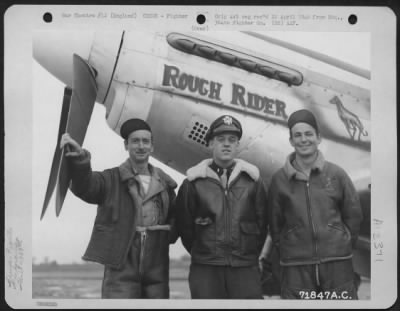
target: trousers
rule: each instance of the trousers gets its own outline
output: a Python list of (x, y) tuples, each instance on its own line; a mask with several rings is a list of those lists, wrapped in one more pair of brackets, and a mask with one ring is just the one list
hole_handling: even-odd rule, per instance
[(356, 285), (355, 287), (354, 276), (355, 276), (351, 259), (345, 260), (335, 261), (318, 264), (291, 266), (281, 266), (281, 299), (350, 299), (354, 300), (358, 299)]
[(221, 266), (200, 264), (192, 263), (190, 267), (189, 276), (189, 285), (192, 299), (263, 299), (261, 281), (261, 275), (258, 266), (242, 267)]
[(105, 266), (102, 287), (102, 298), (110, 298), (114, 299), (119, 298), (123, 299), (134, 298), (144, 298), (155, 299), (160, 298), (165, 299), (169, 299), (169, 262), (168, 251), (169, 245), (167, 240), (160, 244), (159, 238), (163, 238), (158, 233), (149, 231), (145, 242), (140, 232), (136, 232), (128, 254), (126, 262), (122, 269), (117, 269)]

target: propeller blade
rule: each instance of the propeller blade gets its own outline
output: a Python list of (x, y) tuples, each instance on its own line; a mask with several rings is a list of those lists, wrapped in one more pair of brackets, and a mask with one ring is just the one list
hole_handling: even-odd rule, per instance
[[(97, 85), (95, 79), (95, 73), (88, 63), (78, 55), (74, 54), (73, 59), (74, 74), (73, 81), (73, 89), (70, 108), (67, 122), (66, 131), (75, 140), (81, 145), (82, 145), (92, 113), (97, 94)], [(56, 191), (56, 215), (59, 216), (71, 179), (70, 172), (67, 159), (64, 157), (65, 149), (62, 152), (58, 175), (58, 181)]]
[(59, 144), (62, 134), (65, 132), (67, 124), (67, 120), (70, 104), (72, 92), (71, 88), (66, 87), (64, 90), (63, 102), (60, 120), (58, 133), (56, 145), (53, 158), (49, 179), (46, 192), (41, 214), (40, 219), (41, 221), (46, 211), (52, 194), (55, 188), (57, 181), (57, 175), (61, 157), (62, 150), (59, 148)]

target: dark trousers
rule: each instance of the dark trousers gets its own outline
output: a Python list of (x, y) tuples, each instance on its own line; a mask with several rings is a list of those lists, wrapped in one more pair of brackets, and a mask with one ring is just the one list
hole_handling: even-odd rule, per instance
[(191, 297), (194, 299), (263, 299), (261, 284), (261, 276), (257, 266), (243, 267), (219, 266), (198, 264), (192, 263), (190, 267), (189, 278), (189, 285), (191, 293)]
[[(134, 298), (147, 298), (154, 299), (161, 298), (165, 299), (169, 298), (169, 267), (168, 250), (162, 250), (158, 245), (157, 249), (155, 246), (159, 241), (154, 240), (153, 237), (158, 240), (158, 236), (148, 236), (143, 250), (141, 244), (140, 234), (136, 232), (135, 237), (129, 252), (126, 263), (122, 269), (117, 269), (105, 267), (102, 289), (102, 298), (119, 298), (123, 299)], [(164, 243), (168, 249), (168, 243)], [(141, 251), (144, 252), (141, 257)]]
[(334, 261), (319, 264), (292, 266), (282, 266), (281, 283), (281, 299), (349, 299), (354, 300), (358, 299), (357, 292), (354, 281), (354, 273), (351, 259), (347, 260)]

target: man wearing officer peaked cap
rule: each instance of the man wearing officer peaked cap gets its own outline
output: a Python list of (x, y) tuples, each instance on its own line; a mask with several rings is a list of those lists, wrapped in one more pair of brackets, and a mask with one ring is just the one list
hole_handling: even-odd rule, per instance
[(226, 132), (227, 133), (233, 133), (238, 136), (238, 140), (240, 140), (242, 135), (242, 128), (240, 122), (236, 119), (230, 116), (226, 115), (225, 115), (218, 118), (211, 124), (209, 129), (207, 133), (206, 134), (205, 140), (208, 142), (212, 138), (217, 135), (217, 134)]
[(175, 198), (174, 189), (177, 185), (175, 181), (160, 169), (153, 166), (149, 163), (149, 157), (153, 150), (153, 140), (151, 128), (146, 122), (140, 119), (129, 119), (121, 125), (120, 133), (124, 140), (124, 146), (129, 155), (128, 159), (118, 167), (111, 168), (101, 172), (92, 172), (90, 162), (90, 153), (84, 149), (67, 133), (62, 136), (60, 147), (69, 146), (69, 150), (66, 154), (70, 163), (72, 179), (71, 189), (74, 194), (86, 202), (98, 205), (96, 218), (91, 238), (83, 259), (100, 263), (105, 266), (102, 290), (102, 298), (169, 298), (169, 243), (175, 242), (177, 238), (173, 216), (173, 202)]
[[(304, 109), (292, 113), (288, 120), (290, 135), (289, 141), (295, 151), (287, 157), (286, 164), (273, 175), (268, 194), (269, 226), (273, 243), (279, 251), (281, 274), (281, 298), (286, 299), (318, 298), (322, 297), (326, 299), (357, 299), (357, 292), (354, 282), (354, 275), (352, 261), (352, 250), (356, 244), (362, 218), (362, 214), (358, 195), (351, 180), (345, 171), (338, 166), (325, 160), (318, 148), (321, 141), (318, 123), (314, 115), (309, 111)], [(267, 253), (261, 256), (266, 257)]]
[(223, 115), (215, 120), (211, 125), (206, 135), (206, 140), (212, 152), (213, 157), (202, 161), (187, 171), (187, 176), (179, 190), (176, 202), (177, 229), (185, 248), (191, 255), (191, 263), (189, 277), (189, 285), (192, 298), (215, 299), (263, 299), (260, 274), (258, 267), (258, 260), (266, 235), (267, 222), (266, 215), (266, 194), (264, 185), (257, 167), (236, 157), (242, 132), (242, 127), (239, 121), (230, 115)]

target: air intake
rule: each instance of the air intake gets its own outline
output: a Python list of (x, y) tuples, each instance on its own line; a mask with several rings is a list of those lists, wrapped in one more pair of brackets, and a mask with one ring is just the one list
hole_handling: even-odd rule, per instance
[(207, 147), (207, 144), (205, 140), (205, 137), (208, 130), (209, 126), (204, 120), (202, 120), (196, 116), (194, 116), (190, 121), (186, 128), (185, 127), (184, 133), (183, 135), (185, 140), (190, 142), (191, 143), (195, 143), (202, 146)]

